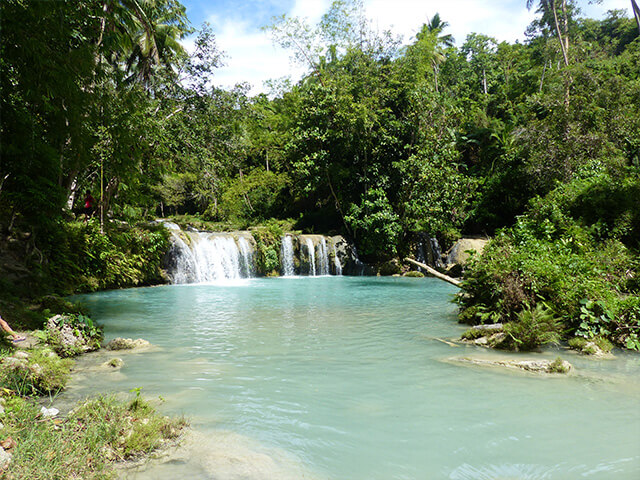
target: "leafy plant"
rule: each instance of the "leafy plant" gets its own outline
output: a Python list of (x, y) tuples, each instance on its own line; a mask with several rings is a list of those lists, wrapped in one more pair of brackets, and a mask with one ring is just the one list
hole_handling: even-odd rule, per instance
[(561, 337), (561, 323), (552, 310), (546, 305), (542, 303), (532, 308), (527, 308), (518, 314), (515, 320), (504, 325), (504, 332), (510, 341), (506, 343), (511, 346), (514, 350), (531, 350), (543, 345), (558, 343)]

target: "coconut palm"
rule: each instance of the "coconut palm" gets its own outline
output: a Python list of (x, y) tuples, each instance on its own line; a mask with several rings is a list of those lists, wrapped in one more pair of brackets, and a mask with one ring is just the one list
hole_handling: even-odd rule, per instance
[(178, 56), (186, 54), (179, 40), (190, 32), (184, 7), (174, 0), (123, 0), (122, 3), (126, 3), (135, 19), (134, 26), (129, 32), (131, 48), (126, 62), (129, 79), (140, 81), (144, 86), (149, 86), (155, 67), (164, 66), (168, 67), (175, 61)]
[(429, 54), (434, 74), (435, 90), (438, 91), (438, 82), (439, 66), (445, 60), (444, 49), (453, 46), (454, 42), (452, 35), (442, 33), (449, 26), (448, 22), (442, 21), (438, 12), (428, 22), (422, 26), (421, 31), (416, 35), (417, 43), (427, 45), (429, 50)]

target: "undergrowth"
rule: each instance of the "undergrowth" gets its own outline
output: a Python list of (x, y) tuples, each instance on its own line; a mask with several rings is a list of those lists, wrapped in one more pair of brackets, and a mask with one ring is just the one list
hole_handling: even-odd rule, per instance
[(113, 462), (131, 459), (148, 453), (160, 447), (166, 442), (178, 437), (182, 428), (187, 424), (183, 419), (171, 419), (158, 414), (150, 404), (138, 397), (132, 401), (121, 401), (112, 396), (107, 397), (101, 396), (82, 403), (61, 421), (44, 420), (40, 418), (40, 407), (33, 402), (16, 397), (10, 398), (6, 403), (2, 421), (5, 427), (3, 433), (13, 438), (16, 442), (10, 467), (3, 478), (10, 480), (26, 479), (39, 480), (76, 478), (86, 480), (109, 479), (116, 477), (112, 469)]

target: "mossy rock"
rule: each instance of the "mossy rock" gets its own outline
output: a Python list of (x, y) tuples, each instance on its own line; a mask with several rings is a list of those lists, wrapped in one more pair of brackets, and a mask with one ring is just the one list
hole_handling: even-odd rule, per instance
[(422, 272), (416, 271), (409, 271), (403, 274), (404, 277), (417, 278), (424, 278), (425, 276)]

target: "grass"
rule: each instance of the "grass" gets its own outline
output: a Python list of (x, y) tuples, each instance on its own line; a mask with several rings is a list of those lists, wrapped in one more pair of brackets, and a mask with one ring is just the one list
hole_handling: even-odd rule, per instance
[(549, 371), (552, 373), (558, 373), (565, 374), (569, 372), (570, 368), (564, 362), (562, 358), (558, 356), (549, 366)]
[(609, 353), (613, 348), (613, 344), (607, 339), (602, 336), (596, 336), (596, 337), (589, 339), (582, 337), (575, 337), (569, 340), (568, 343), (569, 347), (580, 352), (589, 355), (597, 354), (599, 350), (605, 353)]
[(138, 396), (134, 401), (121, 401), (112, 396), (107, 397), (101, 396), (82, 403), (63, 420), (57, 421), (40, 419), (39, 407), (33, 402), (16, 397), (10, 398), (5, 405), (3, 436), (10, 436), (17, 442), (9, 469), (5, 474), (7, 480), (29, 479), (38, 480), (77, 478), (86, 480), (109, 479), (114, 478), (112, 467), (114, 462), (131, 459), (147, 454), (160, 447), (165, 443), (178, 437), (186, 422), (182, 419), (171, 419), (158, 414), (150, 404)]
[(63, 389), (70, 375), (70, 371), (73, 361), (68, 359), (61, 359), (52, 350), (43, 349), (32, 351), (27, 359), (17, 359), (6, 353), (4, 357), (0, 358), (0, 387), (11, 391), (23, 396), (36, 395), (44, 395), (58, 392)]

